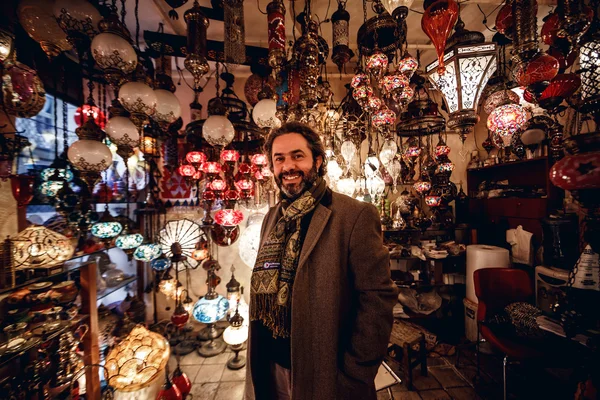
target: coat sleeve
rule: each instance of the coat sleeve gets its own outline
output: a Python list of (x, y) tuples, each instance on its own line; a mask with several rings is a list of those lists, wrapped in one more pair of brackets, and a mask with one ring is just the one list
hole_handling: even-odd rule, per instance
[[(372, 391), (374, 379), (380, 364), (386, 352), (393, 323), (393, 308), (397, 301), (398, 289), (390, 278), (389, 253), (383, 242), (380, 220), (376, 208), (368, 204), (358, 215), (350, 236), (349, 261), (349, 276), (353, 294), (354, 322), (347, 327), (351, 332), (343, 353), (343, 362), (341, 376), (340, 386), (352, 390), (354, 395), (362, 390)], [(359, 398), (352, 395), (346, 398)]]

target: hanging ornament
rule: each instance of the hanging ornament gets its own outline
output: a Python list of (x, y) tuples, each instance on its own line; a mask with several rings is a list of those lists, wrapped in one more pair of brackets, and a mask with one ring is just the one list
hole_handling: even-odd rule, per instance
[(72, 46), (67, 39), (66, 35), (59, 25), (53, 13), (53, 2), (44, 0), (23, 0), (18, 3), (17, 14), (20, 24), (32, 39), (39, 43), (43, 50), (50, 58), (55, 57), (64, 51), (70, 50)]
[(224, 28), (225, 32), (224, 49), (225, 63), (244, 64), (246, 60), (245, 33), (244, 14), (243, 0), (224, 0), (223, 4), (224, 16)]
[(40, 79), (35, 71), (17, 61), (16, 60), (16, 51), (13, 51), (12, 56), (7, 59), (3, 64), (2, 79), (2, 89), (3, 105), (9, 114), (24, 118), (29, 118), (35, 116), (43, 109), (46, 100), (44, 87)]
[(87, 1), (83, 0), (55, 0), (53, 8), (53, 12), (60, 26), (72, 41), (73, 36), (82, 35), (90, 39), (98, 34), (98, 26), (99, 22), (102, 18), (99, 11), (91, 4)]
[(353, 51), (349, 48), (349, 25), (350, 15), (345, 8), (345, 2), (340, 1), (338, 4), (338, 9), (331, 15), (332, 29), (333, 47), (331, 60), (338, 66), (339, 73), (341, 73), (343, 67), (354, 55)]
[(207, 31), (209, 24), (209, 20), (202, 11), (197, 0), (195, 0), (192, 8), (188, 9), (184, 14), (184, 19), (187, 25), (187, 47), (186, 45), (187, 54), (184, 63), (185, 68), (191, 73), (194, 78), (195, 87), (199, 86), (200, 80), (209, 70), (209, 66), (206, 58), (207, 54)]
[(493, 135), (499, 135), (503, 147), (511, 146), (510, 145), (513, 135), (521, 131), (525, 126), (527, 122), (527, 114), (520, 105), (514, 104), (505, 104), (493, 110), (491, 114), (488, 116), (487, 125), (488, 128)]
[(388, 58), (386, 54), (376, 49), (367, 59), (366, 66), (367, 71), (377, 80), (381, 79), (382, 76), (387, 72), (388, 64)]
[(438, 57), (438, 64), (437, 68), (440, 75), (445, 72), (444, 53), (446, 45), (446, 41), (452, 29), (457, 22), (459, 11), (457, 3), (453, 0), (437, 0), (427, 7), (423, 15), (421, 22), (421, 26), (423, 30), (427, 35), (435, 46)]
[(285, 44), (286, 40), (285, 29), (285, 16), (286, 10), (282, 0), (274, 0), (267, 5), (268, 34), (269, 50), (269, 57), (268, 61), (270, 66), (277, 72), (282, 66), (285, 59)]

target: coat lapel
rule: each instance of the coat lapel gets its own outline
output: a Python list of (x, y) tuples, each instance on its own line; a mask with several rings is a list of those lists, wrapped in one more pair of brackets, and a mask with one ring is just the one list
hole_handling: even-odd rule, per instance
[(316, 208), (313, 215), (306, 234), (300, 255), (298, 267), (299, 268), (305, 263), (320, 237), (331, 215), (331, 210), (320, 203)]

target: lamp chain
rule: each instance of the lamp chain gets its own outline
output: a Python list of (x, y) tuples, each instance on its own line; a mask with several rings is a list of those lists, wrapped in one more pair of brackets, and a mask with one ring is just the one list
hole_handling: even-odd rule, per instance
[[(68, 107), (67, 102), (63, 99), (62, 105), (63, 133), (63, 142), (65, 157), (68, 150), (68, 133), (67, 129), (68, 125)], [(66, 98), (68, 91), (68, 79), (65, 77), (66, 73), (64, 65), (62, 69), (63, 73), (63, 92)]]
[(123, 25), (125, 25), (126, 7), (126, 0), (121, 0), (121, 21)]
[(57, 74), (55, 71), (53, 74), (53, 87), (54, 91), (53, 102), (53, 116), (55, 140), (54, 139), (55, 154), (55, 158), (58, 158), (58, 89), (57, 91), (58, 79)]

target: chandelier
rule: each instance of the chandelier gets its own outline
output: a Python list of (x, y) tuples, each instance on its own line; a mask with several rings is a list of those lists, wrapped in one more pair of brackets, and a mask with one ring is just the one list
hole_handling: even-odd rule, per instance
[[(459, 16), (454, 35), (450, 39), (444, 56), (426, 67), (426, 71), (431, 81), (443, 94), (449, 115), (447, 126), (457, 132), (463, 142), (479, 119), (477, 108), (482, 91), (489, 79), (496, 69), (497, 62), (496, 58), (497, 52), (495, 43), (484, 43), (484, 35), (478, 32), (472, 32), (464, 29), (464, 24)], [(446, 66), (441, 69), (442, 64)]]

